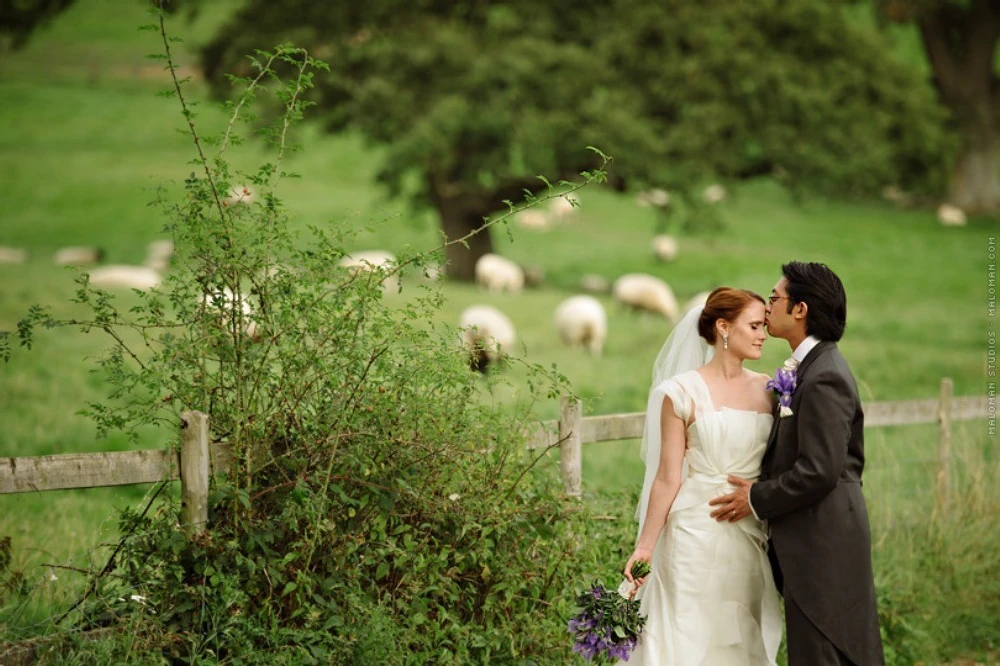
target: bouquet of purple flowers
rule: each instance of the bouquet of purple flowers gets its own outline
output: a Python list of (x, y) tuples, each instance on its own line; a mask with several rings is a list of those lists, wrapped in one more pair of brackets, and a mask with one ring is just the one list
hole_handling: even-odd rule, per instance
[[(606, 661), (627, 660), (636, 646), (647, 618), (639, 612), (640, 602), (624, 596), (615, 589), (607, 589), (599, 580), (593, 586), (577, 594), (578, 614), (569, 621), (568, 631), (573, 635), (573, 651), (580, 654), (588, 660)], [(633, 567), (632, 573), (634, 578), (641, 578), (649, 573), (648, 563), (640, 562)]]

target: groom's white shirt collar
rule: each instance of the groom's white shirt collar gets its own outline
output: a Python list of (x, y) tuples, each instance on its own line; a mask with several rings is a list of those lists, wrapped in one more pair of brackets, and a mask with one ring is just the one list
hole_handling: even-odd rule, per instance
[(814, 336), (810, 335), (805, 338), (795, 349), (792, 354), (792, 356), (797, 362), (801, 363), (815, 346), (821, 341)]

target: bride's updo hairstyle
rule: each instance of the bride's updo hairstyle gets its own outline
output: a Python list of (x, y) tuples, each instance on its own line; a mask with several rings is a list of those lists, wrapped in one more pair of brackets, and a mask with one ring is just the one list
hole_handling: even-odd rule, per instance
[(756, 300), (762, 304), (766, 303), (763, 297), (752, 291), (728, 287), (719, 287), (711, 292), (699, 318), (698, 325), (698, 333), (710, 345), (715, 345), (717, 337), (715, 324), (717, 320), (722, 319), (731, 323), (735, 321), (743, 310)]

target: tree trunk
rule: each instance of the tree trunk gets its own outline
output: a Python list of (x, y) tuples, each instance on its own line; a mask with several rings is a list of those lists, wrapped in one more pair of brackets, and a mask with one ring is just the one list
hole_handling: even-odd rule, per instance
[(955, 165), (950, 191), (950, 202), (967, 212), (991, 212), (1000, 210), (1000, 149), (998, 145), (995, 126), (967, 129), (962, 132), (964, 145)]
[[(490, 229), (484, 227), (484, 216), (488, 213), (480, 197), (470, 195), (457, 175), (429, 168), (425, 173), (427, 193), (440, 218), (441, 226), (448, 244), (445, 249), (445, 275), (451, 279), (470, 282), (475, 280), (475, 265), (480, 257), (493, 251)], [(456, 241), (465, 238), (464, 244)]]
[(460, 243), (451, 244), (446, 247), (445, 256), (447, 263), (445, 268), (446, 274), (450, 279), (472, 282), (475, 278), (475, 264), (480, 257), (493, 251), (492, 241), (489, 229), (482, 229), (484, 212), (480, 210), (471, 210), (459, 200), (443, 200), (436, 202), (445, 236), (449, 242), (462, 238), (479, 229), (477, 233), (466, 239), (467, 247)]
[(994, 70), (994, 55), (1000, 31), (1000, 10), (994, 0), (973, 0), (966, 7), (943, 2), (922, 13), (917, 21), (942, 103), (950, 110), (961, 141), (960, 152), (955, 164), (950, 187), (950, 202), (968, 212), (987, 212), (1000, 210), (1000, 145), (998, 141), (998, 120), (1000, 116), (1000, 90)]
[[(464, 238), (473, 232), (465, 241), (467, 248), (461, 243), (449, 244), (445, 251), (447, 263), (446, 274), (449, 278), (464, 281), (475, 281), (475, 264), (480, 257), (494, 251), (489, 227), (484, 229), (484, 217), (505, 209), (507, 202), (522, 203), (526, 190), (536, 194), (546, 187), (539, 178), (522, 178), (501, 182), (487, 189), (470, 187), (468, 183), (463, 183), (458, 172), (443, 173), (430, 168), (426, 172), (428, 196), (440, 217), (443, 232), (449, 242)], [(559, 180), (565, 180), (573, 175), (560, 175)]]

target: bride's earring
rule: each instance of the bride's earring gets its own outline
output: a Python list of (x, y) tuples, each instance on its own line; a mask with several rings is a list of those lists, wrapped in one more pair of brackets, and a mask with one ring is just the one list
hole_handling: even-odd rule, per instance
[(728, 335), (724, 335), (723, 337), (724, 347), (725, 350), (728, 350)]

